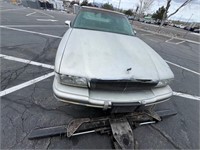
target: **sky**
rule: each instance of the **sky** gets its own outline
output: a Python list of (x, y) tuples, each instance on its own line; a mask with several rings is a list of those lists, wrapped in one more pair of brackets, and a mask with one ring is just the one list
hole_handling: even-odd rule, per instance
[[(169, 18), (169, 19), (185, 21), (194, 22), (200, 22), (200, 0), (193, 0), (193, 1), (179, 10), (176, 14)], [(136, 6), (139, 2), (139, 0), (121, 0), (120, 8), (125, 9), (136, 9)], [(152, 13), (156, 11), (159, 7), (163, 6), (167, 6), (166, 5), (167, 0), (154, 0), (154, 1), (150, 9), (149, 11), (148, 9), (148, 13)], [(172, 0), (171, 4), (168, 15), (169, 14), (175, 11), (185, 0)], [(119, 0), (87, 0), (90, 2), (95, 2), (104, 3), (108, 2), (112, 4), (113, 6), (118, 8), (119, 2)]]

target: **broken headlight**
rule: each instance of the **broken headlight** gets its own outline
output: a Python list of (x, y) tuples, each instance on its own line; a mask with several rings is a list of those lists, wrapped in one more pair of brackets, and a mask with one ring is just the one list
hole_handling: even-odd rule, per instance
[(69, 75), (59, 75), (60, 79), (60, 83), (63, 84), (72, 86), (83, 87), (87, 87), (87, 79), (82, 77), (73, 76)]
[(166, 79), (159, 81), (159, 83), (155, 86), (158, 87), (163, 87), (169, 84), (170, 84), (170, 82), (174, 79)]

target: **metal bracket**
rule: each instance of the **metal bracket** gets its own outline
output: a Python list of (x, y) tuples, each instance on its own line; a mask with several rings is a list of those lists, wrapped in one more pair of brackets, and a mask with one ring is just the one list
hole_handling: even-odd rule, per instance
[(107, 116), (96, 118), (85, 118), (75, 119), (71, 121), (68, 125), (57, 126), (55, 127), (41, 128), (33, 130), (30, 134), (28, 138), (29, 139), (43, 138), (51, 136), (66, 135), (68, 137), (86, 134), (96, 132), (103, 134), (107, 133), (108, 134), (112, 133), (112, 136), (115, 141), (113, 141), (115, 148), (120, 149), (118, 148), (125, 149), (134, 149), (134, 146), (136, 146), (133, 133), (133, 129), (139, 126), (144, 125), (160, 122), (164, 117), (167, 117), (178, 114), (174, 111), (168, 110), (157, 111), (155, 112), (151, 110), (150, 110), (139, 112), (112, 114), (110, 115), (112, 116)]
[(71, 121), (68, 125), (67, 130), (67, 137), (71, 137), (74, 133), (82, 124), (90, 121), (90, 118), (82, 118), (80, 119), (75, 119)]
[[(112, 130), (112, 133), (114, 138), (122, 149), (134, 149), (134, 139), (133, 132), (129, 123), (127, 119), (128, 118), (122, 117), (124, 118), (112, 118), (108, 121), (110, 121), (110, 125)], [(115, 147), (116, 149), (116, 146)]]

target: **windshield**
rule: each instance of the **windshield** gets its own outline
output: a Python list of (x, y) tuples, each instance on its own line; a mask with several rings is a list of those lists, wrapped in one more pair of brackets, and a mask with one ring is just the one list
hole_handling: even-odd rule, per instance
[(110, 12), (99, 10), (88, 9), (84, 10), (84, 9), (80, 11), (75, 20), (72, 26), (75, 28), (87, 29), (91, 30), (95, 30), (109, 32), (117, 33), (122, 34), (130, 35), (134, 35), (132, 29), (132, 28), (127, 18), (124, 16), (120, 14)]

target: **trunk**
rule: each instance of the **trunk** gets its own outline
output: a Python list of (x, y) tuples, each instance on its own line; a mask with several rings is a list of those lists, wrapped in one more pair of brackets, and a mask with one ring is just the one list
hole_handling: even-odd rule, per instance
[(160, 32), (162, 27), (166, 20), (164, 19), (162, 19), (161, 23), (158, 29), (158, 34)]

